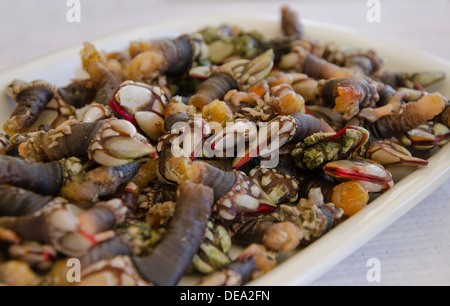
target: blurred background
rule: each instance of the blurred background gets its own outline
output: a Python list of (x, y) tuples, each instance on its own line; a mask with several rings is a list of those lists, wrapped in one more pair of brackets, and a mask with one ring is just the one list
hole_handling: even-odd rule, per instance
[[(212, 14), (231, 15), (235, 13), (248, 13), (270, 15), (278, 15), (281, 5), (288, 5), (299, 12), (301, 18), (327, 22), (356, 29), (365, 34), (388, 41), (397, 42), (409, 47), (420, 49), (450, 61), (450, 0), (381, 0), (380, 22), (369, 22), (366, 15), (371, 8), (368, 4), (378, 2), (369, 0), (306, 0), (302, 1), (246, 0), (211, 0), (207, 1), (175, 0), (80, 0), (80, 22), (69, 22), (66, 15), (71, 8), (70, 4), (79, 1), (55, 0), (1, 0), (0, 5), (0, 19), (2, 23), (0, 30), (0, 70), (30, 59), (120, 30), (165, 20), (174, 20), (188, 16), (206, 16)], [(450, 285), (450, 190), (450, 180), (394, 224), (366, 244), (360, 249), (313, 283), (312, 285)], [(382, 277), (380, 283), (369, 283), (366, 278), (367, 269), (366, 263), (369, 258), (380, 259)]]
[(1, 0), (0, 5), (0, 19), (3, 25), (0, 31), (0, 69), (49, 52), (123, 29), (149, 23), (195, 15), (199, 17), (214, 14), (230, 15), (234, 13), (279, 14), (280, 5), (287, 4), (299, 11), (302, 18), (328, 22), (354, 28), (360, 31), (385, 40), (398, 42), (427, 51), (450, 60), (450, 22), (448, 17), (450, 12), (450, 0), (381, 0), (381, 22), (368, 22), (366, 15), (370, 8), (365, 0), (341, 0), (337, 1), (325, 0), (283, 1), (275, 0), (210, 0), (206, 1), (190, 0), (79, 0), (81, 7), (81, 22), (69, 23), (65, 17), (70, 7), (67, 6), (68, 0)]

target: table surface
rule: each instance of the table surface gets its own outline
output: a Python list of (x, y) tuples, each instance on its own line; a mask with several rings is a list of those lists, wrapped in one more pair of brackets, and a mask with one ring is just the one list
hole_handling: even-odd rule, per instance
[[(287, 4), (299, 12), (302, 18), (338, 24), (357, 29), (362, 32), (387, 41), (393, 41), (428, 52), (450, 61), (450, 0), (415, 1), (395, 0), (380, 0), (380, 22), (371, 23), (367, 19), (368, 3), (378, 1), (359, 1), (355, 0), (339, 1), (267, 1), (218, 0), (200, 1), (178, 0), (112, 0), (80, 1), (81, 23), (69, 23), (66, 18), (69, 1), (53, 0), (40, 1), (26, 0), (1, 0), (0, 5), (0, 19), (3, 25), (0, 31), (0, 70), (33, 58), (119, 30), (158, 21), (175, 19), (193, 14), (197, 15), (242, 13), (269, 14), (278, 14), (281, 5)], [(409, 212), (311, 284), (316, 286), (337, 285), (450, 285), (450, 179)], [(380, 282), (369, 283), (366, 276), (370, 268), (366, 263), (371, 257), (380, 260), (381, 274)]]

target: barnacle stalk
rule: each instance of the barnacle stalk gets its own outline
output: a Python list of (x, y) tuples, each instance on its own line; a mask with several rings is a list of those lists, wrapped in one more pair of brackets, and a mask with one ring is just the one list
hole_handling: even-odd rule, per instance
[(19, 187), (42, 194), (57, 196), (63, 185), (71, 181), (76, 181), (82, 178), (84, 174), (83, 167), (80, 160), (74, 157), (46, 163), (38, 163), (32, 162), (16, 157), (4, 156), (0, 156), (0, 184), (4, 184)]
[(395, 112), (399, 110), (404, 100), (412, 99), (416, 100), (422, 97), (423, 93), (412, 89), (400, 88), (390, 95), (390, 97), (387, 102), (387, 103), (382, 106), (378, 107), (368, 107), (362, 108), (358, 114), (358, 118), (363, 118), (371, 122), (374, 122), (384, 116), (388, 116)]
[(416, 101), (403, 104), (389, 116), (384, 116), (374, 122), (365, 121), (363, 124), (365, 128), (369, 130), (374, 137), (387, 139), (396, 136), (400, 136), (409, 131), (441, 114), (447, 103), (447, 99), (441, 94), (437, 92), (427, 94)]
[(196, 93), (189, 99), (189, 104), (194, 106), (199, 109), (201, 109), (211, 102), (217, 99), (222, 99), (229, 90), (236, 89), (238, 88), (238, 86), (233, 78), (227, 74), (223, 73), (215, 73), (198, 86)]
[(337, 113), (333, 111), (333, 109), (328, 107), (315, 105), (308, 105), (307, 107), (308, 113), (315, 117), (324, 121), (328, 124), (336, 131), (342, 130), (347, 124), (348, 126), (348, 121), (345, 119), (341, 113)]
[(446, 127), (450, 128), (450, 105), (448, 102), (445, 108), (442, 112), (440, 116), (440, 120)]
[(81, 182), (74, 180), (64, 185), (61, 191), (61, 196), (62, 196), (74, 203), (86, 203), (89, 205), (99, 201), (99, 198), (113, 194), (121, 184), (128, 182), (138, 171), (141, 165), (140, 163), (133, 163), (117, 167), (111, 167), (101, 166), (88, 172)]
[(37, 213), (32, 215), (16, 217), (4, 217), (0, 218), (0, 226), (13, 231), (23, 240), (28, 240), (51, 245), (64, 254), (71, 256), (81, 256), (88, 250), (99, 242), (110, 238), (115, 234), (109, 231), (123, 221), (127, 211), (120, 200), (114, 199), (107, 202), (102, 202), (93, 207), (88, 210), (84, 211), (77, 207), (69, 204), (64, 198), (55, 198)]
[(355, 76), (354, 72), (327, 61), (325, 59), (318, 57), (302, 46), (296, 45), (291, 48), (291, 52), (283, 56), (279, 64), (280, 69), (287, 71), (293, 71), (305, 74), (312, 78), (319, 79), (325, 79), (349, 77)]
[(209, 103), (217, 99), (222, 99), (228, 91), (235, 89), (239, 89), (244, 91), (261, 80), (269, 74), (273, 66), (273, 50), (269, 50), (250, 60), (241, 59), (231, 61), (220, 66), (217, 69), (213, 74), (198, 87), (197, 91), (189, 100), (189, 104), (194, 106), (201, 110), (205, 106)]
[(64, 121), (75, 117), (75, 109), (71, 106), (66, 104), (59, 95), (56, 87), (42, 80), (37, 80), (27, 83), (21, 80), (16, 80), (11, 83), (7, 89), (8, 95), (16, 101), (18, 105), (17, 106), (11, 115), (10, 119), (4, 124), (3, 128), (7, 134), (11, 136), (17, 133), (28, 131), (38, 120), (42, 112), (46, 109), (57, 109), (58, 115), (51, 125), (56, 126)]
[(164, 239), (157, 245), (149, 255), (141, 257), (132, 257), (133, 263), (140, 275), (148, 282), (156, 285), (165, 286), (172, 286), (177, 284), (190, 264), (200, 245), (210, 217), (213, 203), (213, 191), (209, 187), (184, 181), (179, 187), (180, 195), (177, 203), (175, 212)]
[(23, 81), (16, 80), (9, 85), (9, 94), (18, 104), (16, 108), (12, 114), (10, 119), (4, 124), (3, 128), (7, 134), (12, 135), (16, 133), (25, 131), (31, 127), (37, 120), (42, 111), (46, 108), (47, 104), (53, 99), (54, 95), (52, 86), (42, 81), (35, 81), (29, 84), (28, 84)]
[(99, 243), (90, 249), (83, 255), (78, 257), (80, 261), (82, 267), (88, 267), (107, 258), (118, 256), (129, 256), (133, 255), (132, 249), (125, 239), (120, 236), (115, 236), (115, 237)]
[(2, 185), (0, 188), (0, 216), (14, 216), (31, 215), (38, 211), (46, 205), (50, 203), (53, 197), (49, 196), (45, 196), (25, 189), (6, 185)]
[(188, 69), (195, 61), (201, 60), (207, 58), (209, 53), (208, 49), (204, 43), (200, 34), (193, 34), (191, 35), (183, 35), (171, 40), (160, 40), (150, 44), (149, 49), (137, 54), (132, 60), (128, 66), (127, 70), (128, 79), (141, 82), (150, 79), (154, 78), (159, 74), (171, 74), (182, 73)]
[(96, 103), (103, 105), (107, 105), (112, 94), (120, 84), (124, 76), (121, 65), (114, 59), (108, 59), (105, 53), (97, 51), (94, 45), (88, 42), (85, 42), (80, 53), (83, 68), (89, 75), (94, 87), (96, 88), (95, 99)]
[(138, 202), (139, 196), (145, 187), (149, 185), (149, 183), (157, 179), (156, 170), (156, 166), (157, 160), (154, 159), (142, 164), (136, 174), (129, 180), (120, 185), (114, 193), (109, 196), (112, 198), (116, 198), (121, 199), (124, 204), (129, 210), (130, 214), (137, 217), (138, 211)]
[(195, 162), (186, 168), (184, 178), (191, 181), (209, 186), (214, 190), (214, 197), (215, 203), (213, 209), (213, 215), (220, 219), (229, 221), (233, 220), (237, 220), (243, 216), (248, 215), (254, 215), (260, 213), (272, 212), (276, 206), (263, 190), (247, 176), (243, 173), (238, 171), (224, 171), (203, 162)]
[(300, 39), (304, 36), (304, 31), (303, 26), (299, 18), (298, 14), (287, 6), (283, 6), (281, 9), (281, 25), (284, 36)]
[(88, 104), (94, 102), (96, 97), (97, 89), (91, 79), (74, 79), (71, 83), (64, 87), (58, 88), (58, 92), (65, 102), (70, 105), (78, 109), (79, 108), (83, 107)]

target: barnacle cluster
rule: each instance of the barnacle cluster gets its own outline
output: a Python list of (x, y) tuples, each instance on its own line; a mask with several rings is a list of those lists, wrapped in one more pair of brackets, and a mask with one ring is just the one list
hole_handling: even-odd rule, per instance
[[(81, 261), (81, 285), (177, 285), (186, 274), (200, 276), (199, 285), (243, 285), (275, 268), (280, 254), (300, 251), (368, 205), (373, 198), (391, 188), (395, 183), (389, 168), (393, 166), (426, 167), (428, 158), (449, 141), (449, 102), (440, 92), (427, 92), (427, 87), (445, 77), (438, 72), (383, 71), (385, 61), (376, 51), (345, 47), (334, 44), (323, 45), (307, 36), (296, 13), (287, 7), (282, 7), (281, 37), (269, 38), (257, 31), (249, 31), (236, 25), (209, 26), (175, 38), (152, 41), (132, 41), (127, 49), (109, 53), (97, 50), (93, 44), (85, 43), (81, 51), (81, 63), (89, 78), (72, 82), (61, 89), (42, 80), (28, 82), (14, 80), (7, 89), (8, 96), (17, 102), (17, 107), (3, 127), (4, 134), (0, 135), (0, 282), (9, 285), (72, 285), (64, 276), (69, 258)], [(56, 119), (43, 125), (37, 123), (45, 109), (56, 111)]]

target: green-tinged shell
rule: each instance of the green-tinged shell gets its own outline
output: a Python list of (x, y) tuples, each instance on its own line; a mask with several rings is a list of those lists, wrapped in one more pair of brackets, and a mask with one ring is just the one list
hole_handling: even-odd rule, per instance
[[(206, 27), (199, 31), (203, 38), (203, 41), (212, 49), (228, 56), (236, 55), (245, 59), (250, 59), (258, 55), (260, 48), (260, 43), (263, 38), (262, 34), (256, 31), (246, 32), (242, 31), (237, 34), (233, 35), (231, 28), (221, 26), (219, 27)], [(216, 61), (213, 58), (213, 62), (219, 62), (226, 58), (222, 56), (217, 57), (214, 52), (210, 52), (215, 56)]]
[(257, 32), (251, 32), (249, 33), (244, 33), (237, 36), (233, 39), (234, 48), (236, 54), (240, 55), (244, 58), (250, 59), (258, 55), (259, 47), (259, 42), (262, 38), (261, 34)]
[(127, 243), (130, 247), (135, 255), (140, 256), (148, 254), (163, 238), (166, 232), (164, 229), (153, 229), (145, 223), (141, 222), (135, 222), (131, 223), (123, 223), (118, 227), (117, 232), (121, 239)]
[(219, 27), (208, 26), (200, 30), (199, 32), (202, 36), (204, 41), (206, 44), (210, 44), (215, 41), (225, 39), (227, 38), (227, 36), (224, 32), (223, 28)]
[(194, 257), (191, 266), (191, 270), (195, 270), (201, 273), (209, 274), (231, 262), (228, 252), (230, 251), (231, 245), (231, 237), (228, 231), (223, 226), (213, 223), (211, 220), (208, 224), (203, 240), (197, 253)]
[(369, 132), (363, 128), (359, 127), (348, 127), (336, 134), (328, 133), (316, 133), (308, 137), (302, 142), (296, 145), (296, 148), (293, 149), (291, 153), (297, 166), (304, 169), (314, 169), (320, 166), (325, 162), (341, 159), (348, 159), (352, 154), (354, 152), (363, 146), (369, 137)]
[(193, 264), (197, 271), (203, 273), (208, 274), (213, 272), (217, 269), (226, 265), (231, 261), (229, 256), (221, 251), (220, 249), (210, 244), (206, 243), (201, 243), (199, 251), (206, 255), (206, 258), (198, 254), (195, 255), (193, 259)]

